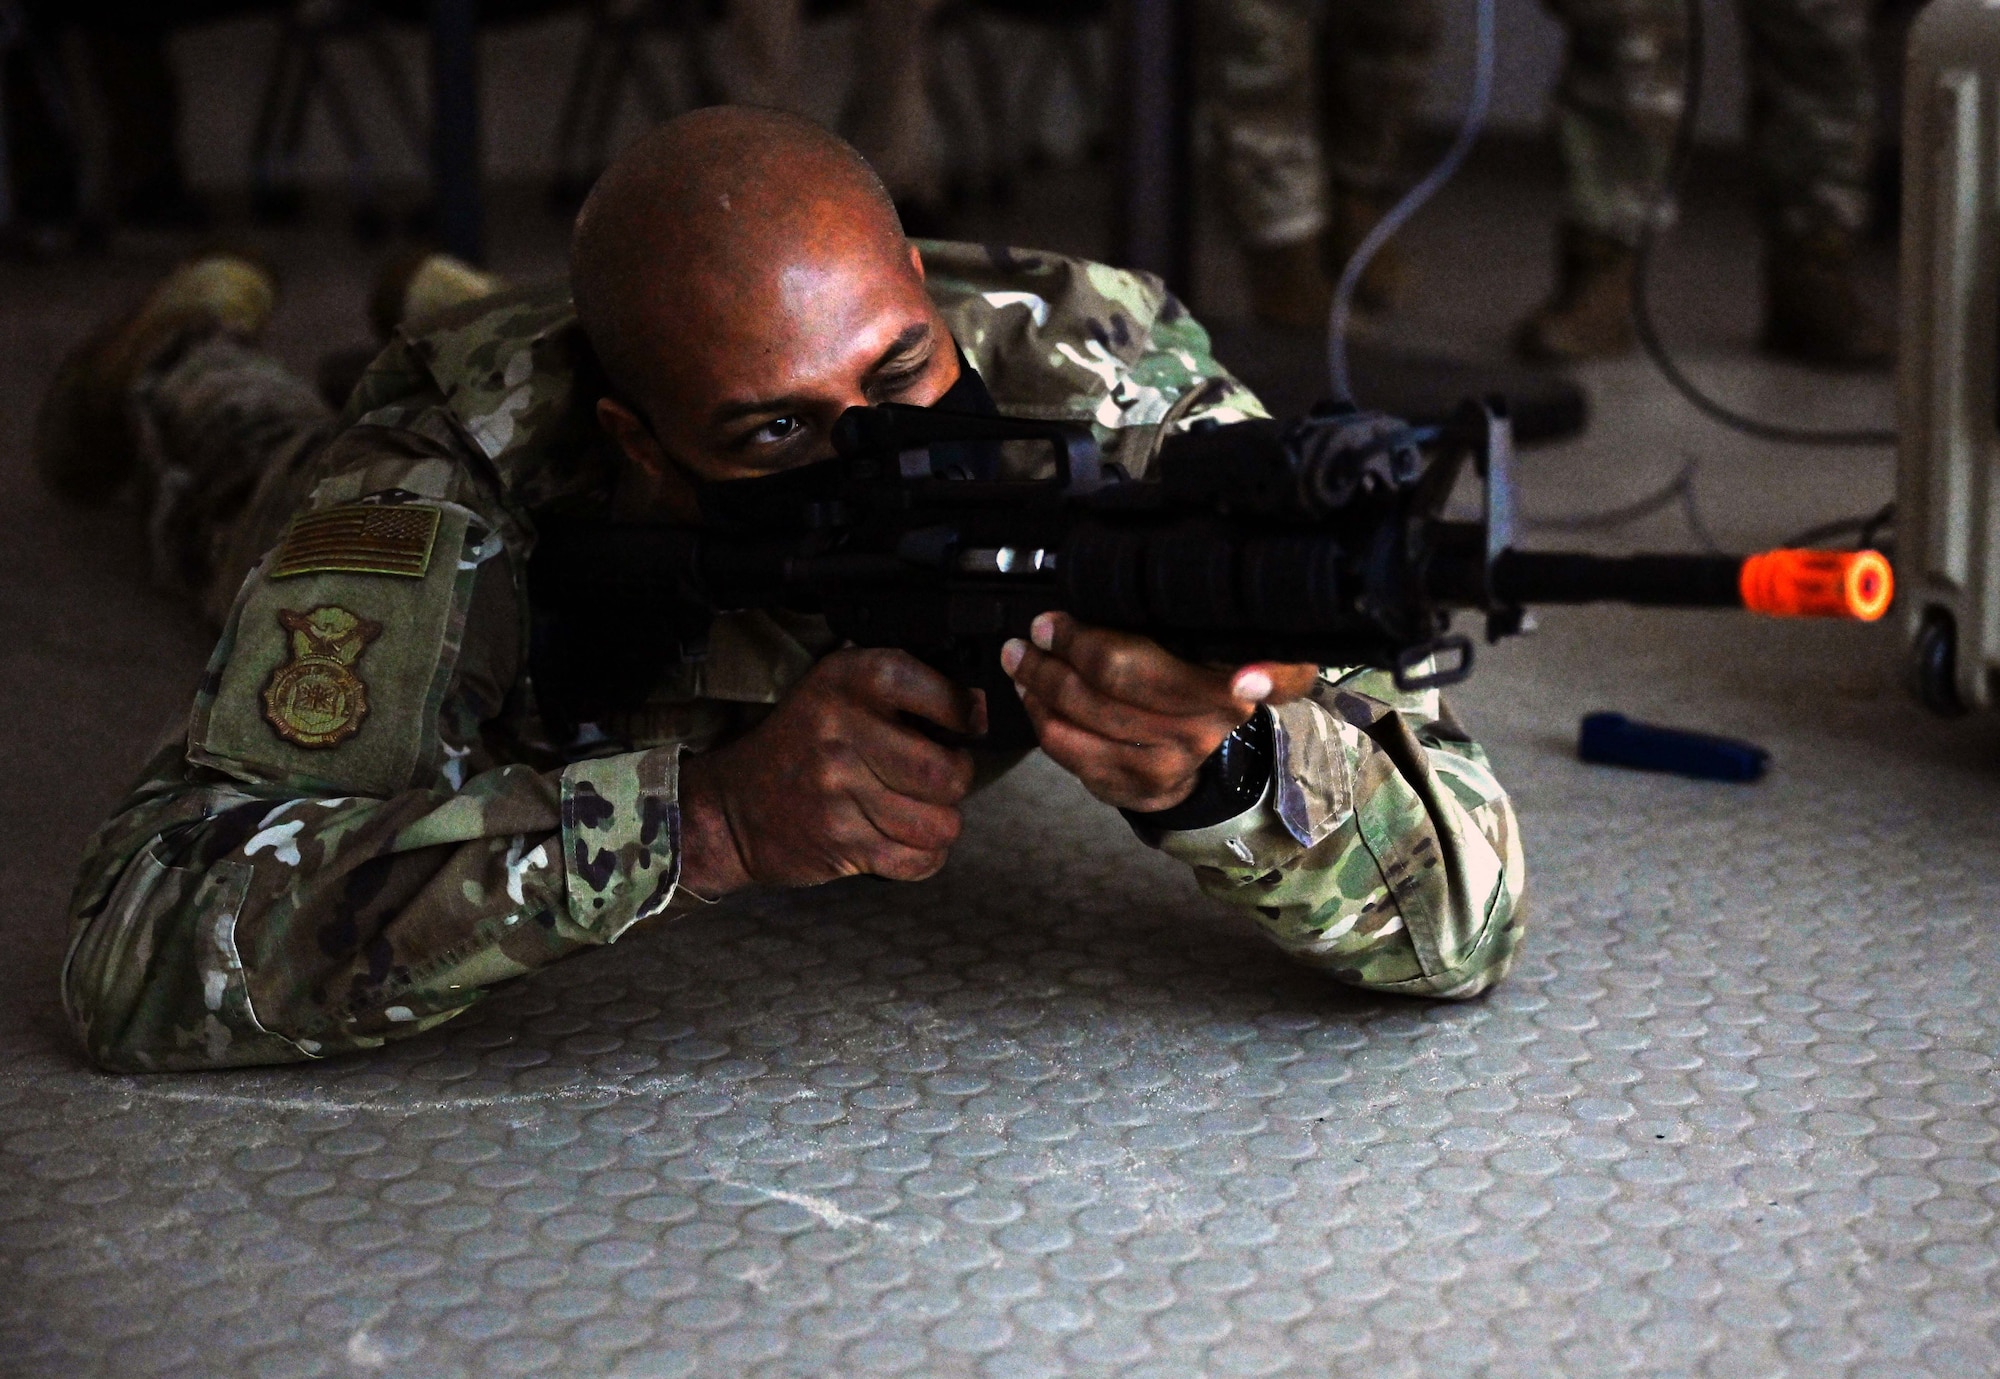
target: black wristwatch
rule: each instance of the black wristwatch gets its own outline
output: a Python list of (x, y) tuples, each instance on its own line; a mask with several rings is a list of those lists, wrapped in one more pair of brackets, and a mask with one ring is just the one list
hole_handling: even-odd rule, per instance
[(1141, 839), (1154, 846), (1164, 833), (1204, 828), (1233, 819), (1259, 803), (1268, 788), (1274, 768), (1275, 749), (1270, 709), (1262, 707), (1230, 734), (1202, 764), (1195, 789), (1186, 799), (1167, 809), (1152, 812), (1120, 811)]

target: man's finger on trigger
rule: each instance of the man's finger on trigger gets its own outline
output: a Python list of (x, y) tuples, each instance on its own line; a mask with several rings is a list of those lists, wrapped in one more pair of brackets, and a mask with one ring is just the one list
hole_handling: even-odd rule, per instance
[(855, 754), (870, 773), (888, 790), (935, 804), (956, 804), (970, 789), (974, 769), (970, 753), (940, 745), (906, 724), (875, 719), (858, 722), (853, 729)]
[(903, 650), (892, 650), (873, 657), (860, 688), (867, 701), (887, 719), (906, 712), (928, 720), (957, 733), (971, 735), (975, 725), (973, 692)]
[(869, 824), (881, 837), (901, 846), (927, 851), (943, 850), (956, 841), (962, 826), (961, 816), (955, 808), (915, 799), (884, 788), (856, 791), (853, 798)]

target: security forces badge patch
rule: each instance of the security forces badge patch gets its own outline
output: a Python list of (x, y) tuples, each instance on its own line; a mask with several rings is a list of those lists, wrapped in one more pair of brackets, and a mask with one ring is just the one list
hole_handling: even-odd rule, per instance
[(321, 505), (296, 514), (283, 539), (245, 583), (225, 628), (188, 725), (188, 761), (246, 781), (286, 783), (310, 794), (387, 796), (429, 780), (440, 752), (436, 710), (454, 673), (462, 630), (482, 561), (475, 555), (493, 536), (467, 509), (442, 502), (420, 502), (400, 489), (334, 502), (335, 489), (316, 493)]
[[(320, 605), (306, 612), (278, 609), (278, 620), (290, 636), (291, 659), (274, 670), (262, 692), (264, 717), (279, 737), (303, 749), (333, 748), (357, 732), (368, 711), (367, 687), (353, 669), (362, 652), (383, 632), (383, 623), (363, 618), (337, 605)], [(267, 575), (274, 581), (312, 573), (354, 573), (423, 578), (428, 572), (441, 511), (430, 506), (355, 503), (296, 515)]]
[(273, 671), (262, 692), (265, 719), (281, 738), (303, 749), (333, 748), (357, 732), (368, 711), (367, 687), (353, 668), (366, 648), (384, 629), (381, 623), (362, 618), (336, 605), (322, 605), (303, 612), (281, 608), (277, 618), (289, 635), (291, 658)]

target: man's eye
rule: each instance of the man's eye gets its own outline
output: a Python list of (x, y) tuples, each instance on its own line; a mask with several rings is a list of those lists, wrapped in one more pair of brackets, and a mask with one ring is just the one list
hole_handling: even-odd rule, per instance
[(873, 392), (877, 397), (898, 397), (919, 385), (927, 374), (927, 367), (919, 366), (881, 375), (874, 381)]
[(804, 424), (799, 418), (792, 416), (782, 416), (769, 421), (752, 433), (749, 438), (752, 443), (762, 445), (782, 444), (795, 438), (804, 428)]

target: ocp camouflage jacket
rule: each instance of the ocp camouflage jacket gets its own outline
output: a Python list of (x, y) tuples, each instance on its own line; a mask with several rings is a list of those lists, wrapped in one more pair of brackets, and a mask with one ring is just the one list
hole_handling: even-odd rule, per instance
[[(488, 300), (386, 350), (365, 378), (317, 465), (302, 513), (242, 586), (188, 720), (161, 748), (127, 802), (91, 841), (74, 899), (64, 1001), (93, 1058), (112, 1068), (178, 1069), (287, 1061), (373, 1046), (447, 1021), (491, 987), (691, 904), (678, 889), (678, 761), (748, 728), (834, 643), (814, 619), (743, 613), (720, 619), (706, 660), (680, 666), (640, 712), (551, 741), (528, 673), (525, 571), (539, 511), (607, 499), (615, 463), (593, 424), (592, 364), (565, 291), (545, 288)], [(1215, 896), (1249, 907), (1281, 947), (1342, 981), (1394, 992), (1469, 997), (1506, 972), (1520, 939), (1523, 866), (1513, 813), (1479, 749), (1444, 714), (1434, 693), (1398, 694), (1380, 674), (1326, 671), (1314, 698), (1275, 711), (1279, 767), (1265, 801), (1236, 820), (1159, 840)], [(1212, 359), (1207, 335), (1154, 279), (1052, 255), (924, 244), (931, 292), (1003, 413), (1089, 422), (1109, 457), (1142, 475), (1163, 435), (1199, 419), (1262, 416), (1258, 402)]]

